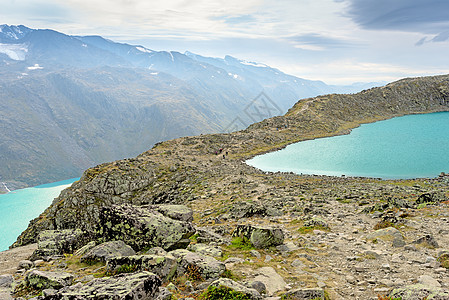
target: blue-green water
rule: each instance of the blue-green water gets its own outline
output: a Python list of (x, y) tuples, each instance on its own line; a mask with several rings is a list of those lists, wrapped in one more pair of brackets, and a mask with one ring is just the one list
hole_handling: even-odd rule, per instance
[(16, 190), (9, 193), (0, 195), (0, 251), (7, 250), (10, 245), (15, 242), (16, 239), (28, 225), (29, 221), (40, 215), (52, 202), (55, 197), (57, 197), (62, 190), (80, 178), (75, 178), (48, 184), (46, 184), (34, 187)]
[(348, 135), (324, 138), (301, 142), (287, 146), (282, 150), (255, 157), (246, 163), (265, 171), (279, 171), (296, 173), (339, 176), (341, 175), (371, 177), (390, 179), (430, 177), (436, 177), (442, 172), (449, 172), (449, 111), (429, 114), (410, 115), (363, 125), (355, 129)]

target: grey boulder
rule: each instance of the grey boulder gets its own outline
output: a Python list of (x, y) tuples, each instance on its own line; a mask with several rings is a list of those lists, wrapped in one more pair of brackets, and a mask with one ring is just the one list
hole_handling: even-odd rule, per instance
[(111, 241), (99, 245), (94, 247), (81, 257), (80, 261), (88, 263), (99, 262), (105, 262), (110, 259), (117, 257), (128, 256), (135, 255), (136, 253), (131, 247), (127, 245), (122, 241)]

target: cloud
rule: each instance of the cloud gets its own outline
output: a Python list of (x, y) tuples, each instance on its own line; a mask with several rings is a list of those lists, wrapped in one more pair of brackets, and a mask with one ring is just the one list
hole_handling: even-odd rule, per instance
[[(20, 1), (12, 0), (10, 1), (6, 1), (2, 4), (2, 8), (0, 12), (0, 18), (5, 22), (16, 25), (22, 24), (30, 26), (31, 25), (39, 26), (40, 24), (59, 23), (66, 23), (74, 17), (71, 10), (62, 4), (51, 0), (45, 1), (41, 1), (38, 3), (32, 0), (24, 0)], [(19, 24), (16, 20), (18, 19), (22, 20)]]
[(347, 13), (354, 21), (365, 29), (390, 30), (401, 30), (428, 33), (435, 33), (437, 29), (446, 28), (449, 24), (449, 1), (433, 0), (378, 0), (374, 1), (360, 0), (348, 0), (349, 5)]
[(298, 35), (290, 37), (287, 39), (293, 42), (295, 48), (304, 49), (304, 50), (321, 51), (329, 49), (344, 48), (353, 47), (357, 45), (357, 43), (349, 41), (348, 39), (322, 35), (317, 33), (307, 33), (309, 34)]
[(449, 29), (449, 1), (445, 0), (378, 0), (374, 1), (366, 0), (346, 0), (347, 7), (346, 14), (349, 17), (357, 24), (364, 29), (373, 30), (384, 30), (414, 32), (430, 35), (437, 35), (432, 39), (422, 39), (415, 44), (421, 45), (428, 41), (437, 42), (445, 41), (449, 39), (448, 33)]

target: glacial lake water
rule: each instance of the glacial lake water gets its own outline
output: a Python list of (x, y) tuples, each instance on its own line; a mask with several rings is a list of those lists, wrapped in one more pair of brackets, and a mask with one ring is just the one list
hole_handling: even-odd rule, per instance
[(0, 194), (0, 252), (8, 249), (10, 245), (14, 243), (19, 235), (26, 229), (30, 221), (38, 216), (52, 203), (53, 199), (57, 197), (61, 191), (80, 178), (75, 178), (66, 180), (23, 189), (15, 190), (6, 194)]
[(339, 176), (343, 175), (381, 178), (386, 179), (398, 179), (432, 177), (436, 177), (442, 172), (449, 173), (449, 111), (427, 114), (409, 115), (363, 125), (355, 129), (348, 135), (323, 138), (296, 143), (278, 151), (254, 157), (247, 161), (248, 164), (264, 171), (274, 172), (279, 171), (309, 174)]

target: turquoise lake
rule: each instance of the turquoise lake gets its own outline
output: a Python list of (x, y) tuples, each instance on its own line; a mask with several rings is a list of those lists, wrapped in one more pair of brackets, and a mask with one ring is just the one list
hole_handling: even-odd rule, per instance
[(9, 193), (0, 195), (0, 251), (7, 250), (10, 245), (14, 243), (23, 230), (25, 230), (31, 220), (37, 217), (52, 203), (53, 199), (57, 197), (61, 191), (80, 178), (75, 178), (48, 184), (46, 184), (34, 187), (16, 190)]
[(348, 135), (316, 139), (292, 144), (281, 150), (255, 157), (247, 161), (248, 164), (264, 171), (274, 172), (279, 171), (309, 174), (339, 176), (343, 175), (395, 179), (434, 177), (438, 176), (441, 172), (449, 173), (449, 111), (428, 114), (410, 115), (363, 125), (355, 129)]

